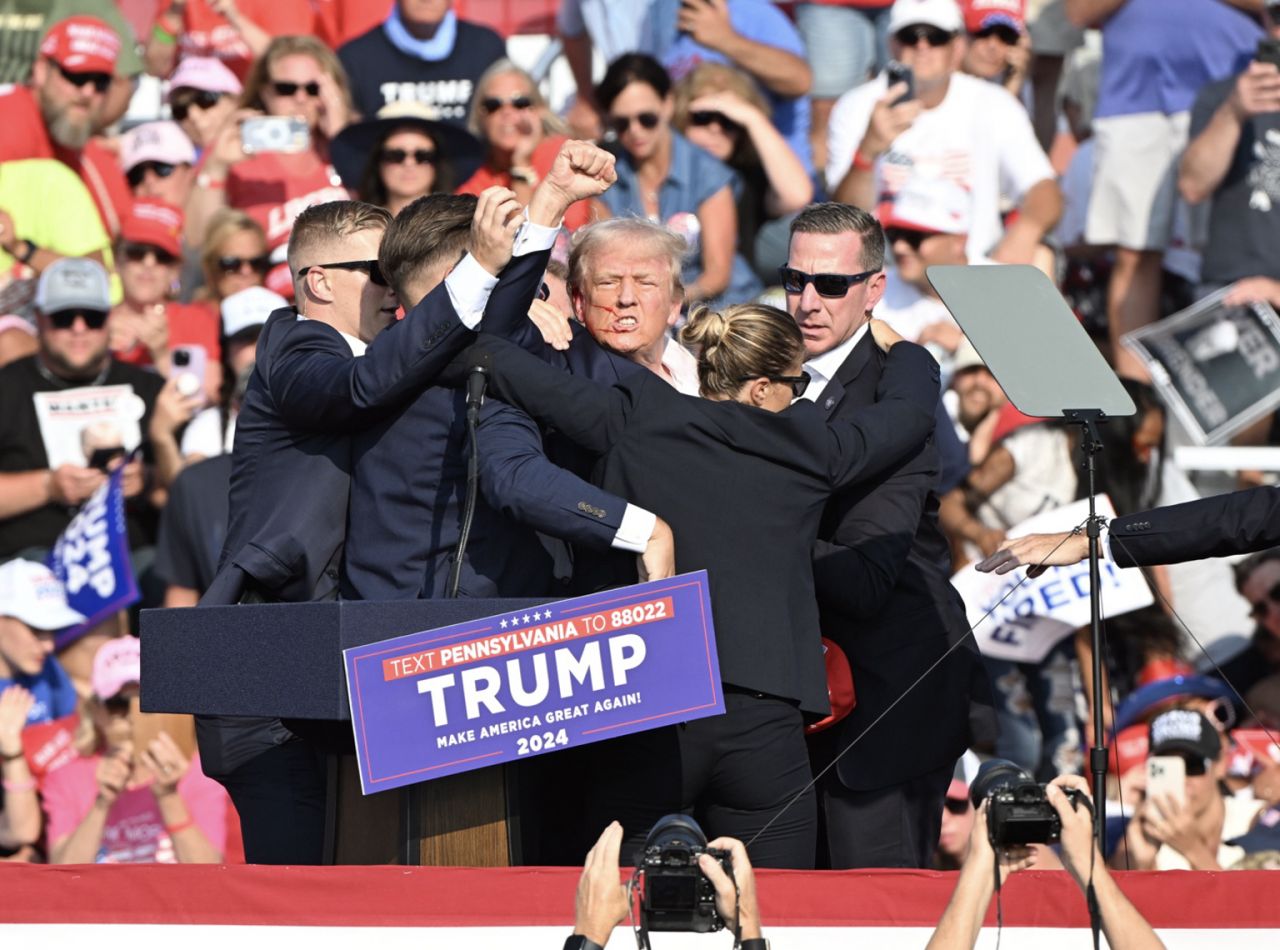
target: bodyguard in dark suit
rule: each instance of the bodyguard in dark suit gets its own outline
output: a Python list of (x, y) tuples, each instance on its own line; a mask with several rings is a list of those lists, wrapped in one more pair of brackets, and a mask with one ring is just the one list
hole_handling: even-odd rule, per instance
[[(829, 851), (833, 867), (924, 867), (938, 840), (944, 796), (957, 758), (967, 746), (973, 653), (963, 646), (941, 659), (968, 631), (962, 602), (950, 584), (950, 553), (937, 521), (938, 452), (932, 440), (886, 478), (841, 491), (826, 505), (813, 564), (823, 634), (838, 643), (849, 658), (857, 699), (853, 712), (829, 732), (830, 755), (846, 748), (824, 789)], [(787, 265), (783, 272), (789, 310), (803, 334), (813, 383), (807, 395), (830, 421), (841, 420), (872, 402), (886, 363), (865, 330), (868, 317), (883, 291), (884, 238), (876, 219), (852, 206), (826, 202), (806, 208), (794, 221)]]

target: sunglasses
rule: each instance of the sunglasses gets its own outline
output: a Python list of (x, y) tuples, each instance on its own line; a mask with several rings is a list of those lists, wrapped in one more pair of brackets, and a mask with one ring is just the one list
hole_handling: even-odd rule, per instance
[(121, 246), (121, 253), (125, 260), (131, 263), (143, 263), (149, 256), (153, 256), (160, 265), (171, 265), (177, 263), (178, 258), (166, 250), (153, 245), (140, 243), (126, 242)]
[(886, 241), (890, 247), (900, 241), (909, 245), (914, 251), (918, 251), (922, 243), (929, 238), (935, 236), (933, 233), (912, 229), (896, 227), (885, 228)]
[(944, 798), (944, 809), (950, 814), (959, 816), (967, 813), (971, 804), (967, 798)]
[(136, 188), (142, 184), (148, 171), (163, 179), (171, 176), (177, 168), (177, 164), (158, 161), (144, 161), (130, 168), (126, 174), (127, 180), (131, 188)]
[(1020, 33), (1012, 27), (1005, 24), (995, 24), (970, 34), (973, 39), (984, 39), (994, 36), (1004, 44), (1010, 46), (1017, 45), (1020, 39)]
[(1184, 761), (1185, 773), (1188, 777), (1199, 776), (1205, 775), (1208, 769), (1208, 760), (1201, 756), (1197, 756), (1190, 754), (1177, 754)]
[(487, 114), (497, 113), (504, 105), (509, 105), (515, 109), (522, 111), (531, 109), (535, 103), (529, 95), (518, 95), (504, 98), (493, 96), (483, 98), (480, 103), (481, 109)]
[(265, 274), (270, 267), (270, 256), (265, 254), (255, 257), (222, 256), (218, 258), (217, 264), (219, 269), (225, 273), (234, 273), (242, 271), (246, 265), (253, 271), (260, 274)]
[(779, 270), (784, 289), (788, 293), (798, 294), (803, 292), (807, 284), (812, 283), (819, 296), (829, 298), (843, 298), (852, 286), (862, 283), (878, 273), (880, 269), (865, 271), (854, 275), (832, 274), (810, 274), (784, 265)]
[(537, 299), (545, 301), (549, 299), (550, 293), (550, 286), (544, 281), (540, 283), (537, 294)]
[(113, 78), (110, 73), (100, 72), (73, 72), (58, 64), (58, 70), (66, 81), (78, 89), (83, 88), (86, 84), (91, 84), (97, 93), (105, 93), (111, 84)]
[[(768, 376), (764, 377), (772, 382), (789, 384), (794, 398), (798, 399), (805, 393), (812, 379), (808, 372), (803, 372), (797, 376)], [(740, 379), (740, 383), (749, 382), (761, 377), (755, 376), (748, 376)]]
[(68, 330), (73, 327), (77, 318), (82, 318), (88, 330), (101, 330), (106, 324), (108, 317), (108, 311), (69, 309), (52, 313), (47, 315), (50, 322), (54, 329), (61, 330)]
[(102, 700), (102, 705), (107, 713), (114, 716), (119, 716), (128, 715), (131, 710), (132, 701), (129, 697), (118, 694), (115, 696)]
[(297, 276), (301, 277), (314, 268), (331, 268), (366, 272), (374, 285), (382, 287), (388, 286), (388, 282), (381, 270), (377, 260), (364, 260), (362, 261), (354, 261), (338, 262), (310, 265), (304, 267), (297, 272)]
[(741, 130), (742, 126), (730, 119), (722, 113), (717, 111), (700, 111), (692, 111), (689, 115), (689, 122), (691, 126), (708, 126), (714, 124), (718, 125), (727, 133), (735, 133)]
[(277, 81), (271, 81), (270, 84), (274, 92), (281, 97), (294, 97), (300, 89), (309, 97), (318, 97), (320, 93), (320, 86), (318, 82), (314, 81), (301, 84), (295, 82)]
[(1251, 603), (1250, 616), (1254, 621), (1259, 623), (1266, 617), (1269, 604), (1280, 605), (1280, 582), (1277, 582), (1264, 596), (1263, 600), (1255, 603)]
[(608, 127), (618, 135), (625, 134), (630, 128), (632, 123), (636, 121), (644, 130), (654, 130), (660, 122), (660, 116), (654, 112), (643, 112), (633, 116), (610, 116), (608, 120)]
[(411, 156), (417, 165), (435, 165), (438, 154), (433, 150), (427, 149), (419, 149), (409, 150), (397, 148), (382, 149), (379, 156), (379, 161), (384, 164), (400, 165), (405, 163)]
[(171, 100), (170, 107), (173, 119), (180, 122), (186, 119), (192, 107), (198, 107), (203, 111), (213, 108), (223, 97), (222, 93), (204, 90), (192, 90), (194, 91)]
[(954, 38), (955, 34), (932, 25), (924, 24), (914, 24), (899, 30), (894, 34), (895, 40), (904, 47), (915, 48), (922, 39), (929, 47), (939, 48), (949, 44)]

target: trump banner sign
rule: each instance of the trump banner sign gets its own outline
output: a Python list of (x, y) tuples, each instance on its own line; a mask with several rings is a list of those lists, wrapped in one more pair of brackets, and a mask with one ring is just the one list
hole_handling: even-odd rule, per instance
[(362, 790), (367, 794), (487, 766), (721, 713), (724, 709), (706, 574), (705, 570), (381, 641), (343, 651)]

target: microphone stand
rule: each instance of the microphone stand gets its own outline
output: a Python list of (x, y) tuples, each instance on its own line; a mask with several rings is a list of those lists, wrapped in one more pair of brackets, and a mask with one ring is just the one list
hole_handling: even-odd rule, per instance
[(466, 424), (469, 448), (466, 490), (459, 538), (446, 588), (446, 596), (453, 599), (458, 596), (462, 566), (475, 512), (478, 490), (478, 442), (477, 431), (478, 419), (487, 383), (486, 370), (477, 365), (469, 371), (466, 388)]

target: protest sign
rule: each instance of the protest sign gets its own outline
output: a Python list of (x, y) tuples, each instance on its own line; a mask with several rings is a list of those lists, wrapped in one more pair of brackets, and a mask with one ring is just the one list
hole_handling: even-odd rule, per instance
[(123, 465), (93, 494), (59, 537), (46, 559), (46, 564), (64, 585), (69, 606), (87, 618), (86, 623), (59, 631), (56, 642), (59, 648), (73, 641), (104, 618), (131, 605), (140, 598), (130, 562), (122, 481)]
[(87, 466), (96, 449), (120, 449), (131, 452), (141, 443), (140, 421), (145, 412), (145, 405), (129, 384), (118, 385), (85, 387), (37, 393), (33, 396), (38, 422), (48, 461), (48, 468), (55, 469), (64, 464)]
[(705, 570), (343, 650), (349, 697), (363, 792), (367, 794), (560, 749), (718, 714), (724, 707)]
[[(979, 573), (971, 563), (952, 577), (952, 584), (962, 595), (977, 644), (983, 655), (1020, 662), (1039, 663), (1058, 642), (1090, 622), (1090, 584), (1088, 563), (1049, 568), (1040, 577), (1026, 580), (1026, 567), (1003, 575)], [(1105, 558), (1101, 565), (1102, 616), (1112, 617), (1153, 604), (1153, 596), (1140, 570), (1120, 568)], [(1028, 534), (1068, 531), (1084, 521), (1089, 511), (1086, 499), (1031, 517), (1009, 532), (1010, 539)], [(1109, 520), (1116, 513), (1106, 494), (1096, 497), (1097, 514)]]
[(1197, 443), (1218, 445), (1280, 405), (1280, 320), (1270, 304), (1262, 302), (1227, 307), (1222, 301), (1231, 288), (1224, 288), (1177, 314), (1126, 334), (1121, 340), (1145, 362), (1161, 395)]

